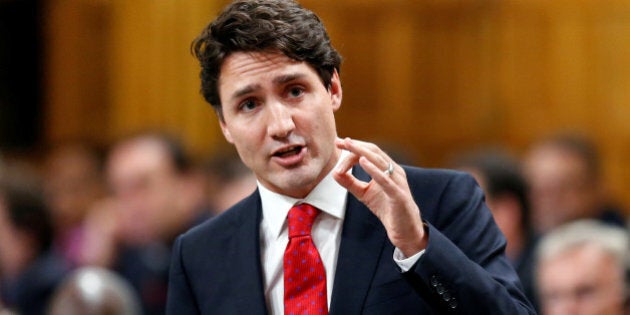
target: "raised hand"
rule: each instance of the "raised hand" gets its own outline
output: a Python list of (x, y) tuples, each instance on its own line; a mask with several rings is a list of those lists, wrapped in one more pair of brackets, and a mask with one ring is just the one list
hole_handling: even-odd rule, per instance
[[(428, 237), (423, 225), (420, 211), (411, 194), (404, 169), (395, 163), (387, 154), (374, 144), (346, 138), (336, 140), (336, 146), (352, 153), (342, 160), (333, 174), (335, 180), (369, 208), (380, 220), (384, 226), (392, 244), (401, 250), (405, 256), (409, 257), (419, 252), (426, 247)], [(349, 170), (357, 163), (373, 178), (368, 182), (362, 181), (353, 176)]]

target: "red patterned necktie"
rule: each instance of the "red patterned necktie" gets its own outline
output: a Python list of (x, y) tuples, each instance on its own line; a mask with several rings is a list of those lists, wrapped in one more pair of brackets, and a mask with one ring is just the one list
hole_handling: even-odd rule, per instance
[(311, 237), (311, 230), (314, 220), (320, 211), (309, 204), (300, 204), (291, 208), (288, 215), (289, 241), (284, 256), (284, 305), (285, 315), (309, 315), (328, 314), (325, 268)]

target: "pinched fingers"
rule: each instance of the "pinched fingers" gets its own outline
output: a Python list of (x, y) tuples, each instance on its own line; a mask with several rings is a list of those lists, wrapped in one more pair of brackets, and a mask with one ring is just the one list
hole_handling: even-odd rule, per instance
[(400, 192), (397, 186), (401, 184), (406, 185), (406, 180), (402, 168), (395, 163), (388, 155), (377, 146), (371, 143), (370, 143), (347, 138), (343, 139), (337, 139), (336, 146), (350, 152), (350, 157), (339, 163), (337, 170), (337, 179), (341, 185), (345, 187), (357, 197), (362, 198), (366, 190), (372, 186), (372, 182), (368, 183), (360, 181), (350, 174), (345, 173), (354, 165), (359, 163), (364, 170), (371, 176), (374, 182), (379, 185), (384, 192), (389, 195), (394, 195)]
[(351, 193), (361, 199), (363, 195), (365, 190), (367, 189), (368, 183), (359, 180), (351, 174), (350, 170), (353, 166), (359, 162), (360, 156), (353, 153), (351, 153), (344, 158), (344, 159), (340, 161), (335, 170), (333, 176), (338, 183), (342, 186), (346, 188)]
[(384, 152), (376, 145), (372, 143), (356, 140), (348, 138), (338, 139), (336, 143), (338, 147), (349, 151), (355, 154), (355, 155), (367, 158), (370, 162), (378, 166), (382, 170), (387, 170), (389, 166), (392, 162), (385, 152)]
[[(420, 211), (411, 194), (404, 169), (398, 165), (384, 152), (376, 145), (369, 143), (346, 138), (336, 140), (337, 147), (349, 151), (350, 155), (340, 164), (334, 175), (335, 179), (369, 208), (379, 219), (383, 224), (387, 232), (390, 241), (408, 257), (417, 253), (422, 249), (426, 247), (427, 239), (422, 222)], [(357, 162), (373, 178), (368, 182), (361, 181), (347, 171)]]

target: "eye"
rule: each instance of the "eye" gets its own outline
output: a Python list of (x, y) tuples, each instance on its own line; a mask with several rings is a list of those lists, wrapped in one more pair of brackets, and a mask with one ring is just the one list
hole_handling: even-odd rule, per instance
[(243, 111), (251, 111), (255, 109), (258, 105), (255, 99), (249, 99), (244, 100), (246, 101), (241, 102), (238, 108)]
[(288, 91), (288, 96), (292, 98), (296, 98), (301, 96), (304, 92), (304, 90), (302, 87), (298, 86), (293, 86), (295, 87), (291, 87)]

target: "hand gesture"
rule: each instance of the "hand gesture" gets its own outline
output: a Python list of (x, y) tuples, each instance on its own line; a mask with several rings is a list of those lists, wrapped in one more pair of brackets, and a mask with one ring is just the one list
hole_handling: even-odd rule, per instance
[[(398, 165), (384, 152), (377, 145), (370, 143), (346, 138), (336, 140), (336, 147), (349, 151), (351, 154), (341, 161), (333, 174), (335, 180), (369, 208), (380, 220), (386, 229), (389, 238), (393, 245), (400, 249), (407, 258), (419, 252), (426, 247), (427, 237), (421, 218), (421, 213), (411, 194), (404, 169)], [(373, 178), (368, 182), (362, 181), (353, 176), (349, 170), (357, 163)]]

